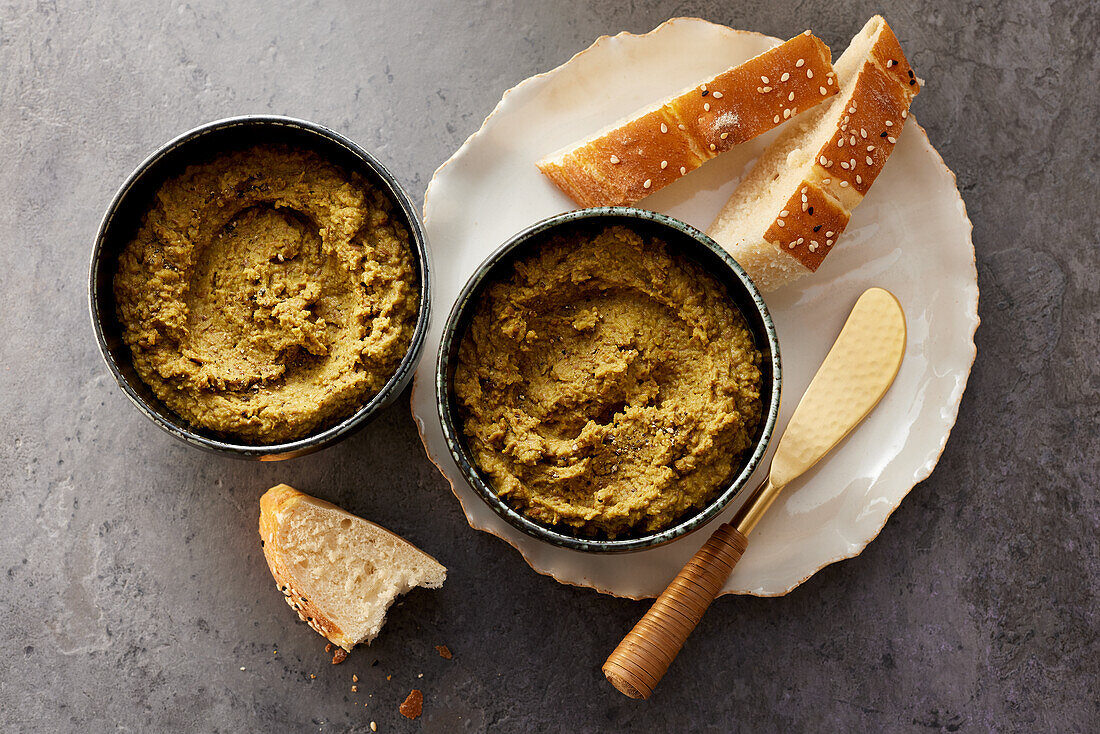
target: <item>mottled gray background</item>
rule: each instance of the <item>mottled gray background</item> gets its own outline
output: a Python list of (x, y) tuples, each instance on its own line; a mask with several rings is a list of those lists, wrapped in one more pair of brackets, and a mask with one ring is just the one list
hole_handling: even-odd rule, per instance
[[(0, 599), (0, 722), (7, 731), (362, 730), (374, 719), (380, 731), (910, 731), (1098, 731), (1098, 452), (1100, 268), (1097, 231), (1098, 7), (1095, 2), (905, 2), (884, 10), (927, 84), (914, 109), (957, 178), (972, 217), (982, 297), (977, 362), (948, 448), (934, 476), (916, 488), (861, 557), (827, 568), (785, 599), (723, 598), (712, 608), (651, 702), (628, 701), (603, 681), (598, 665), (646, 606), (560, 585), (535, 573), (502, 541), (469, 529), (448, 487), (424, 455), (404, 398), (357, 436), (321, 454), (279, 465), (250, 464), (198, 453), (162, 433), (130, 405), (108, 375), (93, 341), (86, 307), (86, 270), (95, 227), (114, 190), (140, 159), (181, 130), (219, 117), (248, 112), (287, 113), (327, 124), (377, 152), (418, 201), (434, 169), (475, 130), (506, 88), (571, 56), (601, 34), (650, 29), (669, 16), (690, 14), (786, 38), (810, 26), (838, 50), (879, 5), (871, 2), (457, 2), (372, 4), (352, 2), (123, 3), (70, 1), (0, 3)], [(318, 493), (405, 535), (440, 557), (451, 570), (445, 589), (407, 596), (375, 644), (332, 667), (316, 634), (295, 620), (274, 588), (257, 542), (257, 497), (278, 480)], [(413, 686), (425, 691), (424, 716), (409, 723), (396, 707)], [(450, 645), (454, 660), (440, 659), (436, 644)]]

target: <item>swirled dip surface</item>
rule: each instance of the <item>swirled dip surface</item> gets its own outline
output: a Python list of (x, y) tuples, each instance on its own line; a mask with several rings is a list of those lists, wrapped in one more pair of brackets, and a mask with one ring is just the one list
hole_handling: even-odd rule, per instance
[(195, 165), (162, 185), (134, 240), (125, 248), (114, 284), (118, 312), (138, 374), (165, 404), (194, 425), (261, 444), (292, 440), (350, 414), (384, 386), (409, 348), (416, 320), (418, 285), (406, 228), (393, 216), (390, 199), (358, 175), (349, 174), (309, 151), (262, 145)]
[(518, 262), (509, 277), (486, 288), (460, 345), (455, 385), (464, 430), (476, 462), (502, 499), (537, 521), (569, 525), (581, 534), (614, 536), (666, 527), (690, 509), (704, 506), (739, 464), (761, 417), (759, 355), (745, 322), (723, 287), (693, 262), (668, 253), (663, 242), (644, 240), (630, 229), (614, 226), (593, 237), (548, 242), (535, 254)]

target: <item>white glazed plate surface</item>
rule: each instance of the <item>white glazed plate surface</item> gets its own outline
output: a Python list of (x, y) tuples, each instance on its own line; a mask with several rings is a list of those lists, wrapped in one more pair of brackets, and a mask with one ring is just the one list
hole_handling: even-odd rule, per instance
[[(748, 549), (724, 588), (724, 593), (784, 595), (828, 564), (860, 554), (912, 487), (932, 473), (949, 436), (975, 355), (978, 292), (970, 224), (954, 178), (911, 114), (891, 158), (837, 245), (815, 275), (765, 296), (779, 336), (783, 367), (783, 400), (772, 448), (859, 295), (873, 285), (891, 290), (903, 304), (909, 325), (906, 355), (894, 385), (864, 423), (808, 474), (790, 485), (752, 534)], [(558, 68), (526, 80), (509, 91), (475, 134), (437, 171), (425, 195), (424, 220), (433, 260), (434, 306), (423, 358), (415, 374), (412, 407), (427, 453), (452, 485), (472, 527), (497, 535), (518, 549), (535, 570), (567, 583), (630, 598), (656, 597), (719, 523), (729, 519), (747, 491), (706, 527), (663, 547), (627, 554), (589, 554), (553, 547), (513, 529), (473, 493), (449, 454), (439, 425), (433, 375), (443, 322), (467, 279), (493, 250), (516, 232), (548, 216), (577, 207), (536, 170), (535, 160), (640, 108), (765, 51), (779, 40), (690, 18), (677, 18), (644, 35), (605, 37)], [(771, 133), (732, 150), (636, 205), (677, 217), (705, 231), (748, 167), (773, 137)], [(747, 487), (754, 487), (765, 475), (770, 453)]]

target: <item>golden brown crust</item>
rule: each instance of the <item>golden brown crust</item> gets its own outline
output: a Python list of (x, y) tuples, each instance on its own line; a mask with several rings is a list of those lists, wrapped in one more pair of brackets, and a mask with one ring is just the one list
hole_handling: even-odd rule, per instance
[(836, 94), (839, 88), (832, 81), (831, 53), (826, 45), (808, 31), (685, 92), (603, 134), (537, 162), (539, 169), (574, 201), (583, 206), (631, 204), (674, 181), (722, 152), (772, 129), (788, 119)]
[(278, 542), (278, 526), (282, 515), (294, 504), (308, 496), (287, 485), (281, 484), (268, 490), (260, 499), (261, 507), (259, 529), (264, 554), (279, 591), (283, 594), (285, 601), (298, 615), (300, 619), (308, 624), (316, 631), (345, 650), (350, 651), (355, 644), (356, 640), (349, 640), (339, 626), (325, 615), (295, 587), (292, 575), (284, 565)]
[(792, 257), (812, 272), (816, 271), (849, 221), (849, 213), (815, 183), (803, 181), (788, 201), (765, 234), (765, 239), (783, 252)]
[(883, 19), (883, 29), (872, 49), (871, 55), (876, 64), (902, 87), (910, 91), (910, 97), (914, 96), (920, 91), (921, 81), (908, 61), (902, 49), (898, 40), (887, 22)]

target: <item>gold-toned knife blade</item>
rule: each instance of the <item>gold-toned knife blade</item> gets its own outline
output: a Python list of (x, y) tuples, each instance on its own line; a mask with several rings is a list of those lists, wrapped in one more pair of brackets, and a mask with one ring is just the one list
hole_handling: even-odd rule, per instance
[(893, 294), (881, 288), (870, 288), (858, 299), (834, 344), (807, 389), (788, 423), (773, 457), (768, 480), (748, 498), (731, 523), (747, 536), (784, 486), (810, 469), (858, 425), (877, 404), (891, 385), (899, 369), (906, 347), (906, 321), (902, 307)]

